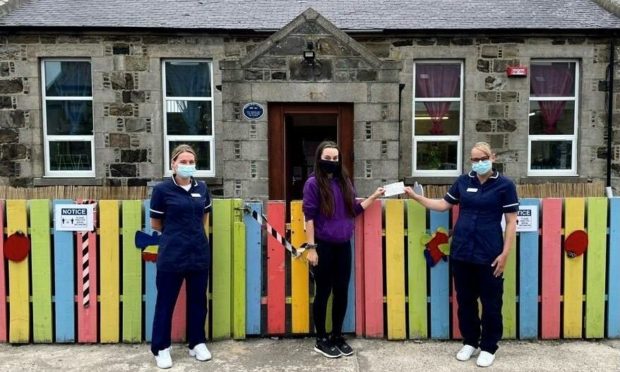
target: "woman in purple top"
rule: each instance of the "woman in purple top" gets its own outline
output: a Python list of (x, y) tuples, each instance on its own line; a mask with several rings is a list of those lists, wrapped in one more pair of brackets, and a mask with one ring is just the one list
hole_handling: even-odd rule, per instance
[[(343, 168), (339, 148), (335, 142), (325, 141), (318, 146), (315, 157), (314, 174), (309, 177), (304, 186), (303, 195), (303, 209), (306, 221), (307, 259), (313, 267), (316, 290), (313, 307), (314, 322), (317, 334), (316, 344), (314, 350), (330, 358), (352, 355), (353, 351), (342, 336), (342, 326), (347, 307), (348, 285), (351, 272), (351, 246), (350, 242), (354, 229), (354, 217), (362, 213), (366, 207), (385, 192), (381, 186), (368, 198), (361, 202), (355, 201), (355, 192), (347, 170)], [(333, 290), (332, 333), (328, 338), (325, 328), (327, 301)]]

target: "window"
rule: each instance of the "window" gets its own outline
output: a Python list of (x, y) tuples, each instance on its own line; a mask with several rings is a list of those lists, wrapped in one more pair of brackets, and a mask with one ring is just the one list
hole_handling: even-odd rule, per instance
[(197, 154), (197, 176), (215, 176), (214, 160), (213, 111), (212, 66), (211, 61), (197, 60), (168, 60), (163, 62), (164, 102), (164, 139), (165, 171), (167, 175), (171, 174), (169, 156), (174, 147), (183, 143), (192, 146)]
[(532, 60), (530, 78), (529, 123), (528, 148), (529, 157), (528, 168), (528, 175), (571, 176), (577, 175), (576, 164), (576, 156), (578, 105), (577, 97), (578, 93), (578, 63), (573, 61)]
[(42, 79), (43, 119), (45, 170), (45, 175), (53, 177), (95, 177), (93, 116), (92, 101), (92, 88), (91, 65), (88, 60), (70, 59), (44, 59), (41, 63)]
[(461, 173), (462, 153), (462, 78), (463, 66), (462, 62), (444, 61), (419, 61), (414, 63), (413, 122), (413, 176), (456, 176)]

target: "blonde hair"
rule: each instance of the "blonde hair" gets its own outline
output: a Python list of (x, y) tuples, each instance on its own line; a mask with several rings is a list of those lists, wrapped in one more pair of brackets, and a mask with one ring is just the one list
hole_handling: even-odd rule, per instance
[(193, 157), (197, 160), (197, 156), (195, 152), (192, 147), (186, 144), (182, 144), (177, 146), (173, 149), (173, 150), (171, 154), (171, 162), (174, 162), (178, 156), (182, 153), (186, 152), (190, 153), (195, 156)]
[(493, 155), (492, 149), (491, 149), (490, 145), (486, 142), (478, 142), (474, 144), (473, 148), (477, 149), (481, 151), (487, 155), (487, 156), (492, 157)]

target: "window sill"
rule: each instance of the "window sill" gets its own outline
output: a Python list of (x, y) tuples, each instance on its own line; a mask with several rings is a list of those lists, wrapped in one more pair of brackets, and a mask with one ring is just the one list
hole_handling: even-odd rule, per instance
[(42, 178), (33, 178), (33, 186), (103, 186), (103, 179), (99, 178), (80, 178), (58, 177), (46, 177)]

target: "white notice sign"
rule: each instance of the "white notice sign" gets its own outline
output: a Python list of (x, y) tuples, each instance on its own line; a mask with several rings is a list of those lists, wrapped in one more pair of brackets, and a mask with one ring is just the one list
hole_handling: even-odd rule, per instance
[(54, 221), (55, 229), (59, 231), (92, 231), (94, 228), (93, 224), (94, 204), (56, 204), (55, 206)]
[[(538, 207), (531, 205), (520, 205), (517, 214), (517, 232), (537, 232), (539, 228), (539, 224)], [(502, 230), (505, 230), (505, 218), (502, 214), (502, 223), (501, 221)]]

